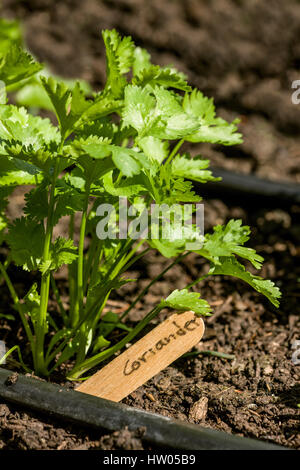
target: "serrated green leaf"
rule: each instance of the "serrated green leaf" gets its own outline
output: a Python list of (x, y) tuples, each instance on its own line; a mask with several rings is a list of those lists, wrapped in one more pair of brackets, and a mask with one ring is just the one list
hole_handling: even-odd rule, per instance
[(33, 271), (38, 269), (41, 263), (43, 251), (44, 239), (45, 235), (44, 228), (41, 224), (37, 224), (36, 222), (25, 217), (16, 220), (9, 227), (8, 233), (5, 238), (11, 250), (11, 257), (17, 266), (23, 266), (23, 269), (29, 271)]
[(227, 275), (231, 276), (236, 277), (244, 281), (253, 287), (257, 291), (262, 294), (266, 296), (269, 300), (276, 308), (280, 305), (278, 300), (281, 296), (281, 292), (275, 285), (272, 281), (264, 279), (258, 276), (254, 275), (247, 271), (244, 266), (237, 261), (234, 257), (225, 257), (219, 259), (219, 265), (212, 265), (209, 274), (216, 275)]
[(36, 188), (31, 190), (30, 192), (25, 195), (26, 204), (24, 208), (24, 213), (30, 218), (38, 222), (43, 221), (47, 217), (48, 213), (48, 191), (46, 185), (41, 185)]
[[(55, 226), (61, 217), (68, 215), (71, 215), (77, 212), (82, 211), (84, 204), (84, 194), (81, 193), (76, 189), (69, 184), (73, 177), (67, 174), (64, 179), (59, 179), (56, 184), (55, 191), (55, 199), (56, 203), (53, 218), (53, 222)], [(84, 190), (84, 180), (82, 188)]]
[(109, 121), (108, 118), (103, 118), (96, 121), (89, 122), (85, 122), (80, 126), (76, 128), (75, 132), (76, 136), (85, 140), (91, 137), (96, 137), (104, 139), (108, 139), (111, 142), (114, 138), (118, 130), (117, 126)]
[(174, 178), (171, 183), (169, 194), (164, 197), (164, 201), (169, 205), (174, 203), (181, 202), (199, 202), (203, 199), (197, 195), (193, 189), (193, 183), (182, 178)]
[(0, 58), (0, 79), (4, 82), (6, 86), (9, 86), (32, 76), (38, 72), (42, 69), (42, 65), (34, 61), (31, 55), (26, 52), (20, 47), (16, 44), (12, 43), (4, 55)]
[(121, 171), (123, 175), (130, 177), (139, 174), (144, 169), (150, 169), (150, 163), (145, 154), (141, 152), (138, 152), (132, 149), (118, 146), (108, 143), (110, 142), (106, 139), (91, 137), (84, 141), (82, 140), (76, 143), (76, 147), (81, 149), (92, 158), (101, 159), (108, 157), (110, 155), (112, 156), (112, 160), (117, 168)]
[(155, 100), (148, 90), (142, 88), (137, 86), (128, 85), (125, 89), (124, 103), (123, 116), (123, 121), (125, 125), (131, 126), (137, 130), (140, 134), (143, 131), (149, 120), (149, 117), (155, 106)]
[(106, 55), (107, 77), (106, 90), (110, 91), (117, 98), (121, 97), (127, 82), (126, 78), (123, 76), (129, 71), (133, 64), (134, 44), (129, 36), (123, 38), (114, 30), (104, 30), (102, 34), (106, 49)]
[(24, 106), (28, 108), (35, 108), (47, 110), (51, 111), (55, 111), (51, 101), (44, 87), (41, 82), (40, 77), (45, 77), (47, 78), (51, 76), (56, 80), (64, 85), (72, 91), (77, 85), (78, 82), (81, 89), (85, 95), (90, 95), (92, 91), (90, 86), (86, 81), (82, 80), (63, 79), (59, 77), (52, 75), (45, 67), (42, 72), (34, 76), (29, 80), (26, 80), (25, 84), (18, 90), (15, 96), (16, 102), (19, 106)]
[(42, 83), (51, 101), (56, 113), (63, 139), (67, 138), (75, 128), (87, 121), (99, 119), (117, 110), (122, 103), (107, 97), (100, 93), (94, 97), (94, 100), (86, 99), (84, 91), (78, 81), (72, 90), (66, 84), (51, 77), (41, 77)]
[(43, 274), (44, 274), (50, 271), (55, 271), (59, 269), (62, 265), (66, 264), (70, 264), (77, 259), (77, 249), (71, 239), (66, 239), (62, 237), (58, 237), (55, 242), (51, 244), (50, 253), (50, 259), (46, 262), (42, 263), (40, 269)]
[(41, 180), (40, 175), (40, 169), (39, 169), (33, 165), (18, 159), (13, 159), (9, 157), (4, 156), (0, 156), (0, 187), (5, 186), (30, 185), (35, 184)]
[(204, 245), (204, 250), (208, 252), (208, 258), (218, 265), (220, 257), (229, 256), (235, 254), (250, 261), (256, 269), (260, 269), (263, 261), (262, 257), (256, 253), (254, 249), (241, 246), (249, 239), (250, 229), (248, 226), (242, 226), (242, 220), (230, 220), (226, 226), (218, 225), (214, 227), (214, 234), (206, 234), (206, 239)]
[(144, 181), (140, 174), (131, 178), (127, 178), (117, 183), (113, 181), (112, 172), (108, 172), (103, 178), (103, 184), (105, 191), (114, 196), (123, 197), (128, 197), (136, 196), (146, 191), (146, 187), (144, 185)]
[[(23, 108), (18, 108), (12, 105), (0, 105), (0, 156), (9, 156), (13, 158), (13, 164), (18, 167), (21, 171), (25, 171), (31, 174), (38, 174), (36, 167), (45, 171), (49, 172), (54, 163), (56, 156), (56, 152), (60, 138), (56, 128), (51, 123), (49, 119), (43, 119), (37, 116), (32, 116)], [(21, 160), (34, 166), (30, 169), (30, 165), (25, 165), (16, 160)]]
[(174, 69), (167, 67), (162, 68), (158, 66), (152, 65), (144, 69), (139, 71), (137, 75), (134, 77), (133, 82), (134, 85), (145, 87), (147, 85), (154, 87), (158, 85), (167, 88), (173, 88), (185, 91), (190, 91), (191, 87), (187, 83), (185, 79), (184, 75), (178, 72)]
[(69, 115), (69, 108), (71, 100), (72, 91), (63, 83), (55, 80), (51, 77), (41, 77), (41, 81), (50, 100), (51, 101), (55, 111), (61, 130), (64, 135), (70, 127), (71, 129), (74, 122), (74, 118)]
[(178, 139), (190, 134), (199, 128), (199, 123), (194, 117), (184, 112), (181, 101), (181, 97), (169, 91), (162, 87), (156, 86), (153, 90), (132, 85), (128, 85), (125, 89), (123, 115), (122, 113), (124, 125), (129, 125), (136, 129), (140, 137), (150, 136), (162, 139)]
[(226, 145), (234, 145), (242, 142), (242, 136), (237, 131), (237, 121), (230, 123), (221, 118), (217, 118), (215, 114), (215, 107), (212, 99), (205, 97), (199, 90), (194, 89), (192, 93), (187, 93), (184, 98), (183, 103), (183, 108), (186, 113), (198, 119), (199, 126), (197, 131), (186, 137), (186, 140), (190, 142), (207, 142)]
[(188, 155), (182, 156), (178, 155), (172, 160), (171, 167), (172, 175), (186, 178), (203, 183), (210, 181), (217, 181), (221, 179), (213, 177), (212, 172), (206, 169), (209, 165), (209, 160), (204, 160), (198, 157), (194, 157), (193, 159)]
[[(24, 302), (22, 305), (22, 310), (30, 317), (33, 324), (34, 326), (38, 320), (40, 311), (40, 296), (37, 290), (37, 283), (34, 283), (31, 287), (27, 293), (24, 298)], [(48, 322), (46, 321), (44, 325), (44, 333), (46, 334), (48, 330)]]
[(38, 308), (40, 305), (40, 295), (38, 294), (37, 287), (37, 283), (34, 283), (31, 287), (29, 291), (27, 293), (24, 298), (24, 300), (29, 312), (34, 308)]
[(159, 251), (164, 257), (169, 258), (175, 257), (184, 252), (185, 250), (185, 241), (183, 240), (174, 240), (154, 239), (150, 239), (146, 241), (152, 249), (153, 248)]
[(126, 74), (130, 69), (133, 63), (133, 56), (135, 47), (133, 42), (130, 36), (125, 36), (127, 37), (122, 38), (116, 30), (105, 30), (101, 33), (104, 39), (105, 45), (109, 42), (111, 46), (117, 62), (119, 70), (121, 74)]
[(200, 298), (200, 293), (193, 292), (189, 292), (188, 289), (184, 289), (180, 290), (176, 289), (161, 303), (163, 306), (172, 308), (176, 310), (183, 311), (191, 310), (198, 315), (209, 316), (212, 309), (209, 304), (206, 300)]
[(167, 141), (163, 141), (157, 138), (150, 136), (146, 137), (140, 138), (137, 142), (139, 146), (143, 151), (150, 159), (159, 162), (157, 163), (162, 163), (164, 159), (166, 159), (168, 155), (169, 145)]

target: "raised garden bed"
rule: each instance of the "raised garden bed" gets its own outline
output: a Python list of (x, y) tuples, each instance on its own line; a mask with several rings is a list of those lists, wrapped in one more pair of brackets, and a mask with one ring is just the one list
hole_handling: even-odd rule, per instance
[[(296, 222), (297, 213), (293, 215), (281, 210), (263, 209), (255, 213), (252, 209), (247, 213), (239, 207), (230, 208), (216, 199), (206, 203), (207, 220), (225, 217), (231, 212), (241, 214), (249, 224), (259, 227), (255, 240), (268, 260), (265, 270), (279, 274), (277, 278), (285, 286), (283, 303), (279, 314), (257, 296), (250, 293), (242, 283), (238, 283), (238, 290), (232, 281), (219, 280), (212, 284), (203, 282), (201, 287), (209, 301), (215, 304), (215, 314), (208, 322), (201, 348), (205, 350), (216, 350), (235, 356), (235, 361), (206, 355), (177, 361), (122, 402), (128, 405), (165, 416), (227, 432), (268, 441), (292, 448), (298, 448), (298, 428), (299, 376), (298, 367), (291, 362), (292, 344), (299, 336), (298, 299), (296, 295), (298, 273), (294, 272), (294, 259), (299, 226)], [(48, 416), (17, 407), (4, 400), (1, 409), (1, 439), (3, 448), (19, 449), (94, 448), (152, 448), (143, 441), (139, 432), (107, 433), (65, 424), (63, 420), (54, 420)], [(197, 260), (192, 258), (170, 272), (146, 297), (147, 305), (138, 305), (131, 318), (135, 321), (147, 311), (165, 292), (170, 282), (179, 288), (193, 277), (194, 270), (203, 269)], [(140, 266), (139, 282), (136, 289), (140, 290), (145, 284), (165, 262), (159, 257), (150, 257), (145, 265)], [(8, 344), (14, 344), (15, 332), (19, 330), (17, 326), (1, 321), (1, 334)], [(113, 307), (115, 311), (122, 310), (136, 293), (122, 290)], [(193, 412), (193, 404), (207, 398), (207, 413), (199, 422)], [(17, 285), (25, 282), (22, 273), (15, 271), (14, 280)], [(1, 308), (7, 305), (7, 291), (2, 285)], [(273, 239), (275, 232), (278, 245), (271, 250), (268, 241)], [(288, 246), (288, 253), (283, 249), (283, 245)], [(63, 379), (57, 375), (57, 379), (61, 384)], [(291, 225), (295, 234), (291, 237)], [(66, 387), (74, 386), (69, 382)]]
[[(255, 3), (242, 6), (251, 20), (243, 34), (247, 41), (237, 42), (237, 69), (231, 72), (233, 48), (245, 24), (234, 19), (235, 28), (229, 28), (221, 8), (229, 2), (216, 1), (217, 9), (187, 1), (184, 7), (178, 2), (156, 2), (142, 10), (136, 2), (72, 2), (72, 8), (60, 4), (54, 13), (45, 1), (41, 7), (32, 3), (27, 11), (25, 4), (8, 1), (4, 12), (23, 17), (28, 26), (28, 42), (38, 57), (49, 60), (56, 72), (77, 75), (85, 58), (85, 68), (81, 75), (98, 85), (104, 78), (103, 61), (96, 60), (93, 34), (98, 35), (100, 28), (114, 26), (139, 38), (141, 45), (149, 45), (160, 60), (184, 67), (195, 85), (216, 97), (226, 116), (236, 109), (238, 114), (244, 114), (242, 125), (246, 140), (240, 150), (226, 155), (218, 148), (213, 149), (211, 157), (215, 165), (281, 180), (297, 182), (298, 138), (292, 134), (299, 131), (299, 110), (290, 104), (290, 96), (281, 85), (295, 72), (298, 55), (292, 37), (299, 24), (299, 3), (293, 1), (267, 8)], [(298, 298), (299, 214), (297, 190), (289, 188), (281, 202), (274, 198), (274, 186), (264, 198), (257, 192), (254, 206), (250, 195), (246, 205), (239, 192), (233, 192), (231, 182), (227, 188), (232, 195), (227, 203), (224, 190), (210, 193), (213, 199), (206, 203), (206, 230), (233, 217), (241, 219), (255, 229), (252, 245), (267, 259), (263, 274), (277, 283), (283, 291), (283, 300), (279, 312), (240, 283), (218, 279), (200, 284), (202, 295), (214, 306), (214, 316), (208, 320), (206, 334), (200, 348), (235, 355), (233, 360), (203, 354), (178, 361), (124, 400), (124, 404), (206, 427), (299, 449), (299, 367), (291, 362), (293, 342), (300, 339)], [(59, 419), (26, 410), (19, 404), (14, 406), (7, 395), (0, 407), (0, 442), (3, 449), (150, 448), (155, 445), (144, 439), (144, 429), (106, 433), (102, 430), (91, 431), (80, 425), (70, 425)], [(204, 267), (204, 262), (191, 255), (170, 272), (147, 294), (144, 304), (137, 304), (129, 319), (133, 324), (173, 288), (180, 288), (192, 281)], [(150, 254), (144, 263), (137, 264), (134, 272), (128, 272), (128, 277), (138, 277), (138, 285), (122, 287), (110, 307), (117, 313), (123, 311), (136, 294), (167, 262), (160, 257)], [(20, 325), (1, 320), (0, 335), (12, 347), (17, 337), (19, 342), (25, 344)], [(261, 34), (257, 38), (253, 31), (259, 18), (270, 33), (261, 53), (245, 54), (248, 43), (260, 50)], [(9, 272), (19, 292), (31, 285), (32, 279), (25, 278), (20, 270), (14, 269)], [(6, 288), (1, 285), (1, 311), (12, 312)], [(243, 18), (245, 11), (229, 3), (235, 18)], [(195, 47), (198, 27), (203, 34), (201, 49)], [(63, 290), (66, 283), (63, 271), (56, 280)], [(290, 24), (289, 34), (283, 36), (281, 22)], [(17, 194), (10, 209), (19, 214)], [(217, 45), (210, 37), (211, 33), (222, 39)], [(81, 22), (82, 38), (78, 38), (78, 18)], [(62, 383), (63, 372), (52, 379)], [(276, 56), (276, 61), (266, 61), (265, 57)], [(71, 43), (79, 44), (75, 55)], [(224, 82), (220, 84), (219, 78), (225, 70)], [(202, 407), (202, 416), (196, 415), (197, 408)], [(51, 299), (52, 312), (56, 309), (55, 301)], [(54, 35), (60, 43), (53, 46)], [(18, 199), (22, 207), (23, 201), (21, 192)], [(162, 20), (168, 25), (164, 28), (160, 27)], [(232, 49), (223, 47), (229, 42)], [(230, 37), (224, 42), (224, 33)], [(217, 55), (220, 60), (210, 60)]]

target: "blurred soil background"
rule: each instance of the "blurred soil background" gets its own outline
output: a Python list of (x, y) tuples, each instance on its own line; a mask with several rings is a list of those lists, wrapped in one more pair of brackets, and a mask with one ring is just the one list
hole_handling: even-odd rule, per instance
[[(209, 0), (67, 0), (56, 2), (49, 0), (3, 0), (1, 15), (7, 18), (18, 18), (23, 22), (27, 46), (37, 59), (46, 63), (53, 72), (64, 77), (85, 79), (98, 91), (105, 82), (105, 55), (100, 33), (102, 29), (116, 28), (122, 34), (132, 36), (137, 45), (148, 49), (154, 62), (163, 65), (173, 65), (187, 74), (190, 84), (199, 88), (206, 94), (214, 97), (218, 112), (227, 119), (241, 118), (240, 129), (244, 136), (244, 143), (234, 148), (204, 145), (194, 146), (192, 152), (210, 158), (213, 166), (280, 181), (300, 182), (300, 105), (292, 104), (292, 81), (300, 78), (300, 2), (295, 0)], [(201, 354), (195, 359), (179, 360), (124, 400), (127, 404), (228, 432), (270, 441), (293, 448), (300, 448), (300, 410), (296, 407), (300, 402), (299, 367), (292, 362), (293, 343), (300, 338), (299, 298), (299, 241), (300, 237), (299, 206), (282, 209), (244, 206), (241, 200), (229, 204), (220, 197), (205, 203), (206, 230), (235, 216), (251, 226), (253, 234), (250, 244), (267, 260), (261, 275), (273, 280), (283, 290), (283, 299), (279, 310), (274, 309), (267, 301), (239, 281), (216, 278), (196, 287), (214, 308), (214, 314), (207, 322), (206, 334), (199, 348), (203, 350), (215, 350), (234, 355), (235, 360), (226, 360)], [(4, 403), (0, 405), (0, 446), (4, 449), (125, 449), (150, 448), (143, 441), (143, 429), (134, 434), (125, 429), (111, 434), (90, 432)], [(146, 296), (145, 303), (137, 305), (130, 321), (136, 321), (174, 288), (181, 288), (200, 275), (207, 265), (194, 255), (189, 255), (185, 262), (169, 271), (164, 277)], [(151, 253), (143, 263), (138, 264), (128, 275), (139, 280), (122, 288), (109, 308), (122, 312), (146, 283), (170, 262)], [(2, 321), (0, 335), (12, 346), (23, 338), (21, 328)], [(21, 291), (33, 281), (18, 271), (14, 275), (16, 286)], [(19, 217), (23, 200), (16, 192), (11, 210)], [(5, 287), (1, 286), (0, 305), (2, 309), (11, 304)], [(68, 303), (66, 282), (63, 271), (60, 276), (60, 286)], [(54, 311), (56, 307), (53, 301), (50, 307)]]

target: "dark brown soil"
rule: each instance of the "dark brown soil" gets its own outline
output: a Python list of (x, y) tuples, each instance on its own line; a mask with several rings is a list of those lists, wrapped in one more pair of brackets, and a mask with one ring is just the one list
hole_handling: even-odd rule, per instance
[(107, 434), (95, 431), (91, 432), (74, 425), (69, 425), (26, 411), (22, 410), (8, 404), (0, 404), (0, 450), (86, 450), (90, 449), (97, 450), (115, 449), (122, 450), (136, 450), (151, 449), (150, 446), (142, 442), (142, 438), (144, 433), (143, 429), (132, 432), (125, 428), (119, 431)]
[(27, 44), (37, 57), (51, 66), (52, 71), (68, 77), (84, 78), (98, 88), (103, 85), (105, 78), (104, 47), (99, 33), (105, 28), (116, 28), (123, 34), (131, 34), (137, 44), (149, 49), (158, 64), (172, 64), (187, 74), (191, 83), (216, 100), (220, 113), (229, 118), (241, 117), (241, 128), (245, 142), (240, 147), (223, 149), (200, 146), (192, 150), (211, 157), (213, 164), (231, 169), (238, 169), (246, 173), (254, 172), (261, 176), (273, 179), (300, 181), (300, 105), (291, 104), (292, 82), (300, 77), (300, 3), (296, 0), (269, 0), (265, 2), (258, 0), (152, 0), (66, 0), (55, 3), (51, 0), (3, 0), (3, 15), (21, 18), (25, 24)]
[[(245, 143), (235, 149), (201, 148), (202, 154), (210, 156), (215, 165), (279, 180), (299, 181), (299, 154), (300, 106), (291, 105), (291, 81), (300, 78), (300, 3), (295, 0), (262, 2), (258, 0), (170, 1), (109, 0), (65, 1), (53, 4), (50, 0), (13, 1), (5, 0), (3, 10), (6, 16), (17, 16), (24, 19), (27, 30), (27, 43), (39, 59), (47, 61), (55, 73), (88, 79), (96, 88), (103, 84), (105, 71), (103, 49), (99, 34), (101, 29), (115, 27), (124, 34), (132, 34), (137, 43), (150, 49), (158, 64), (172, 63), (188, 74), (191, 82), (216, 99), (219, 109), (225, 117), (242, 116), (241, 130), (245, 137)], [(124, 400), (130, 405), (228, 432), (275, 442), (293, 448), (300, 448), (300, 401), (299, 366), (292, 363), (293, 343), (300, 338), (299, 293), (299, 241), (300, 237), (299, 208), (291, 207), (289, 211), (249, 207), (230, 206), (220, 200), (213, 200), (206, 204), (206, 229), (231, 217), (240, 218), (253, 228), (252, 246), (267, 259), (262, 275), (275, 281), (283, 292), (283, 299), (279, 310), (274, 309), (267, 301), (243, 284), (234, 280), (217, 278), (202, 283), (196, 287), (214, 308), (214, 314), (206, 323), (206, 333), (199, 349), (223, 352), (236, 356), (232, 361), (205, 355), (179, 360)], [(0, 446), (4, 449), (79, 449), (103, 448), (110, 449), (148, 448), (142, 438), (143, 430), (133, 434), (124, 429), (114, 434), (96, 433), (31, 413), (4, 403), (0, 406)], [(146, 295), (145, 302), (137, 306), (130, 318), (135, 322), (173, 288), (181, 288), (199, 276), (205, 268), (204, 261), (190, 254), (183, 264), (174, 268)], [(135, 296), (169, 261), (151, 253), (129, 276), (139, 279), (137, 284), (131, 283), (120, 290), (111, 307), (120, 312)], [(0, 320), (0, 336), (10, 347), (23, 338), (19, 324)], [(15, 269), (11, 274), (20, 293), (33, 280), (25, 278), (21, 271)], [(2, 285), (0, 289), (0, 312), (13, 313), (6, 288)], [(62, 273), (60, 281), (62, 289), (65, 284)], [(22, 199), (13, 199), (15, 205)]]

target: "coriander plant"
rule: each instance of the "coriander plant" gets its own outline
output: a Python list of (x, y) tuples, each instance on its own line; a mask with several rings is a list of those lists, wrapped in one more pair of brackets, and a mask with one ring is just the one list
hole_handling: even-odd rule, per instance
[[(0, 111), (0, 243), (5, 242), (9, 250), (8, 258), (0, 266), (0, 274), (5, 280), (27, 336), (32, 355), (31, 364), (24, 364), (18, 344), (8, 352), (17, 349), (23, 367), (42, 376), (48, 376), (65, 362), (73, 365), (67, 377), (77, 379), (93, 367), (112, 356), (129, 342), (166, 306), (180, 311), (192, 310), (198, 315), (210, 315), (209, 303), (188, 288), (171, 292), (131, 330), (124, 321), (125, 317), (153, 283), (188, 253), (187, 242), (199, 238), (196, 225), (191, 225), (185, 237), (166, 239), (159, 230), (159, 237), (136, 240), (116, 236), (100, 240), (97, 234), (97, 207), (105, 202), (117, 208), (120, 197), (126, 197), (139, 214), (140, 207), (150, 210), (152, 203), (175, 205), (200, 202), (201, 198), (193, 191), (192, 180), (204, 183), (215, 178), (208, 169), (209, 161), (199, 156), (194, 158), (180, 150), (184, 142), (232, 145), (241, 143), (241, 136), (237, 131), (237, 122), (229, 123), (216, 116), (213, 101), (188, 85), (184, 76), (172, 68), (153, 65), (147, 52), (134, 44), (130, 37), (121, 38), (115, 30), (102, 32), (106, 49), (107, 79), (104, 89), (90, 96), (80, 82), (70, 84), (51, 76), (18, 44), (0, 34), (0, 78), (8, 90), (27, 89), (25, 105), (34, 111), (37, 106), (49, 109), (55, 113), (57, 124), (29, 112), (26, 108), (10, 104), (2, 89)], [(225, 274), (241, 279), (263, 294), (277, 307), (280, 293), (273, 283), (247, 271), (239, 259), (249, 260), (256, 269), (260, 268), (263, 258), (252, 249), (244, 246), (251, 231), (238, 220), (232, 220), (225, 226), (217, 225), (212, 233), (204, 236), (202, 245), (193, 251), (210, 261), (210, 268), (205, 277)], [(169, 266), (150, 283), (121, 317), (111, 312), (103, 313), (108, 299), (113, 290), (132, 280), (123, 278), (123, 274), (150, 249), (157, 249), (163, 256), (173, 259)], [(37, 282), (19, 297), (6, 270), (11, 263), (20, 266), (27, 272), (35, 272)], [(28, 185), (23, 216), (10, 222), (6, 217), (7, 198), (18, 185)], [(69, 309), (65, 309), (54, 275), (64, 265), (68, 265)], [(53, 230), (63, 216), (69, 217), (69, 237), (53, 237)], [(48, 311), (49, 292), (56, 298), (59, 312), (54, 318)], [(116, 344), (111, 344), (110, 335), (115, 328), (125, 330), (123, 338)], [(74, 243), (74, 222), (80, 216), (79, 243)]]

